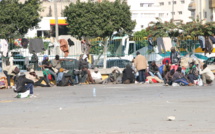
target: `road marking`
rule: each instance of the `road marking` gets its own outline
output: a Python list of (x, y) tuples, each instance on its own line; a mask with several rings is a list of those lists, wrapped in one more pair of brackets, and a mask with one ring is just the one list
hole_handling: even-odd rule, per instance
[(4, 100), (0, 101), (0, 103), (6, 103), (13, 102), (13, 100)]

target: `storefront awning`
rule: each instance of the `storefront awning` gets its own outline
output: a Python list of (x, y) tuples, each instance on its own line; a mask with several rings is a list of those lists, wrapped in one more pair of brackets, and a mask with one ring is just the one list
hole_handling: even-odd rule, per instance
[[(65, 19), (58, 19), (58, 25), (68, 25), (68, 24)], [(50, 25), (55, 25), (55, 21), (56, 23), (55, 19), (50, 19)]]

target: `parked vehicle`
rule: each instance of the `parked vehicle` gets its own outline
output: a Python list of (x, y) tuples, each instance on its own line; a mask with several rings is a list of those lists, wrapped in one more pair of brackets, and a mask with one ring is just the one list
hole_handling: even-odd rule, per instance
[[(110, 68), (114, 67), (125, 68), (127, 64), (131, 64), (131, 61), (124, 59), (111, 59), (107, 60), (106, 68)], [(93, 66), (95, 66), (101, 68), (105, 67), (104, 66), (103, 63), (103, 59), (101, 59), (97, 62), (97, 64)]]
[(61, 67), (67, 70), (72, 70), (80, 68), (79, 67), (79, 61), (76, 59), (68, 59), (66, 60), (61, 62)]

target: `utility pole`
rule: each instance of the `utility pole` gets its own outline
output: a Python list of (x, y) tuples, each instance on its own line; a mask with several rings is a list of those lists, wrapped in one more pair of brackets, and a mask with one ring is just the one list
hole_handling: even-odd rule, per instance
[(58, 20), (57, 7), (57, 0), (54, 0), (54, 6), (55, 20), (55, 34), (56, 40), (58, 40), (59, 32), (58, 24)]
[[(54, 0), (54, 7), (55, 21), (55, 43), (59, 42), (58, 41), (59, 31), (58, 24), (58, 20), (57, 7), (57, 0)], [(58, 46), (55, 51), (57, 51), (55, 53), (59, 55), (59, 53)]]

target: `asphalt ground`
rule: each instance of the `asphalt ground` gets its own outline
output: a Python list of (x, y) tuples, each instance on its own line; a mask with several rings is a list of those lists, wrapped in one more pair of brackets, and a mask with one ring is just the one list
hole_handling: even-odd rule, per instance
[[(215, 90), (214, 86), (202, 87), (197, 86), (187, 87), (167, 87), (160, 84), (147, 84), (117, 85), (113, 85), (79, 85), (67, 87), (35, 88), (34, 91), (37, 98), (27, 98), (21, 99), (13, 98), (17, 95), (10, 89), (0, 90), (0, 134), (211, 134), (215, 133)], [(174, 116), (176, 119), (170, 122), (166, 119), (170, 116)]]

